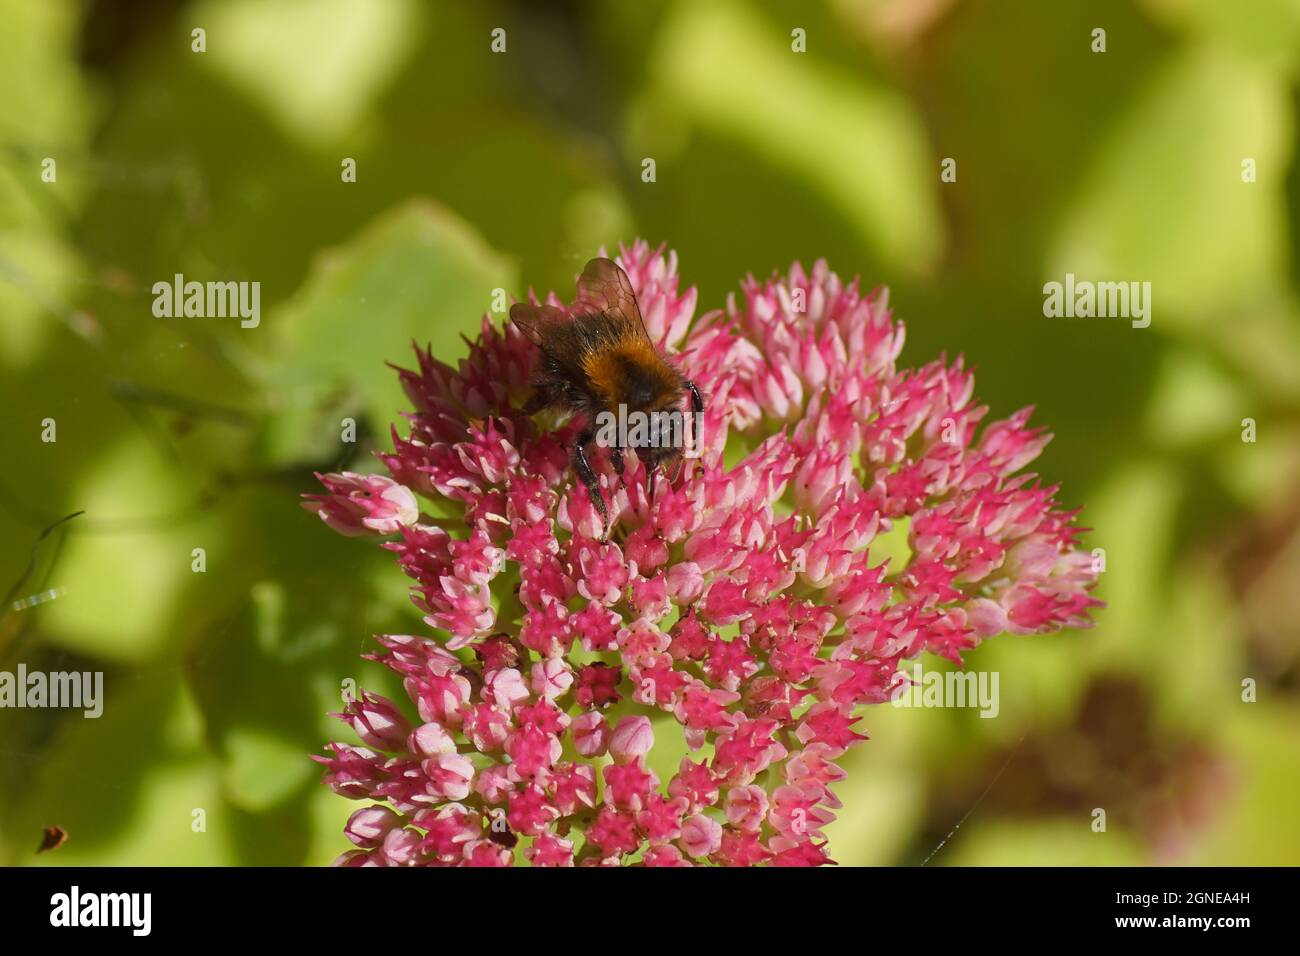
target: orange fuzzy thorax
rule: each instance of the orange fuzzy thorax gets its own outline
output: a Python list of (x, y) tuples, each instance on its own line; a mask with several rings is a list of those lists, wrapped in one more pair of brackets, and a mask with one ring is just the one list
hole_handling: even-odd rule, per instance
[[(673, 401), (676, 397), (680, 386), (653, 345), (640, 335), (628, 335), (611, 347), (594, 350), (583, 358), (583, 369), (593, 390), (609, 405), (625, 402), (634, 407), (654, 407)], [(637, 396), (638, 385), (643, 391), (648, 389), (649, 395)]]

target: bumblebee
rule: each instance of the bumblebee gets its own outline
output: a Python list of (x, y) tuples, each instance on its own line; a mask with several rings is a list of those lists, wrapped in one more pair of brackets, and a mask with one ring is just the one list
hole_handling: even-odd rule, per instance
[[(700, 392), (656, 347), (645, 327), (631, 284), (623, 269), (606, 257), (590, 260), (577, 281), (577, 297), (568, 312), (551, 306), (516, 303), (510, 309), (510, 319), (540, 351), (533, 393), (523, 410), (527, 415), (549, 408), (581, 417), (583, 424), (572, 451), (573, 468), (602, 519), (603, 536), (608, 537), (608, 511), (591, 464), (591, 447), (597, 443), (607, 447), (616, 473), (623, 478), (623, 451), (632, 450), (645, 465), (652, 499), (656, 470), (682, 458), (686, 431), (683, 404), (687, 398), (697, 420), (705, 405)], [(633, 420), (633, 428), (606, 429), (604, 424), (616, 421), (621, 425)]]

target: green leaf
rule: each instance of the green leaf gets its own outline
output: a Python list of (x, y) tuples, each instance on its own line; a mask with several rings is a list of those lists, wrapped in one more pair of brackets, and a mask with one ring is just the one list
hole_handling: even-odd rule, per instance
[(1133, 866), (1147, 864), (1145, 849), (1131, 836), (1117, 830), (1100, 833), (1091, 832), (1091, 817), (1081, 814), (1078, 820), (1055, 820), (1012, 822), (1000, 820), (985, 822), (973, 818), (953, 837), (953, 845), (935, 859), (934, 863), (951, 866)]
[[(33, 778), (6, 819), (5, 850), (10, 862), (49, 865), (127, 866), (132, 865), (230, 865), (236, 862), (232, 849), (229, 814), (221, 794), (218, 767), (202, 747), (201, 722), (193, 700), (180, 680), (177, 660), (167, 660), (135, 674), (113, 673), (105, 682), (103, 715), (97, 719), (68, 718), (58, 745), (33, 766)], [(67, 842), (61, 848), (38, 857), (33, 854), (42, 826), (57, 825), (69, 832)], [(196, 831), (194, 810), (203, 810), (204, 829)]]
[(412, 365), (411, 343), (432, 344), (434, 355), (450, 356), (464, 350), (460, 335), (472, 335), (492, 303), (494, 289), (514, 290), (514, 270), (457, 217), (428, 200), (414, 200), (389, 211), (342, 246), (321, 255), (301, 290), (283, 307), (268, 318), (276, 344), (273, 357), (262, 367), (273, 415), (265, 437), (267, 457), (278, 462), (319, 456), (322, 448), (339, 449), (342, 412), (362, 409), (381, 436), (409, 404), (388, 361)]
[(1221, 0), (1146, 0), (1144, 5), (1151, 15), (1174, 27), (1210, 41), (1230, 46), (1256, 63), (1294, 74), (1300, 59), (1300, 4), (1293, 0), (1252, 0), (1248, 15), (1243, 15), (1239, 7)]
[[(85, 514), (69, 523), (65, 548), (50, 585), (67, 588), (63, 596), (43, 607), (42, 622), (51, 643), (110, 661), (141, 662), (155, 656), (177, 636), (169, 627), (183, 584), (217, 570), (224, 536), (206, 515), (194, 507), (201, 489), (188, 486), (185, 475), (166, 465), (142, 437), (132, 436), (119, 440), (105, 455), (84, 467), (70, 500)], [(208, 572), (194, 573), (192, 553), (195, 547), (205, 547)]]
[(1161, 363), (1146, 416), (1146, 430), (1156, 444), (1167, 447), (1192, 445), (1239, 432), (1241, 418), (1248, 413), (1249, 404), (1239, 385), (1201, 353), (1187, 349), (1177, 349), (1169, 353)]
[[(67, 217), (78, 209), (86, 190), (88, 158), (84, 151), (92, 117), (91, 100), (77, 66), (79, 19), (77, 4), (63, 2), (27, 3), (22, 0), (0, 0), (0, 18), (7, 26), (0, 34), (0, 92), (6, 104), (0, 119), (0, 317), (0, 367), (20, 367), (39, 356), (62, 321), (85, 337), (98, 331), (92, 319), (70, 307), (67, 300), (74, 281), (82, 277), (78, 254), (64, 237)], [(54, 182), (45, 182), (46, 160), (53, 160)]]
[(1189, 865), (1242, 866), (1296, 866), (1300, 834), (1300, 817), (1295, 812), (1296, 794), (1300, 789), (1300, 761), (1297, 757), (1296, 741), (1300, 731), (1300, 717), (1293, 706), (1281, 701), (1262, 699), (1254, 704), (1240, 701), (1239, 674), (1224, 675), (1223, 687), (1233, 700), (1220, 725), (1222, 756), (1219, 799), (1213, 801), (1209, 829), (1185, 862)]
[[(883, 85), (831, 68), (813, 56), (792, 52), (789, 37), (770, 31), (759, 17), (743, 5), (724, 2), (677, 4), (661, 31), (649, 59), (652, 83), (642, 110), (654, 115), (683, 112), (689, 121), (742, 142), (760, 156), (807, 182), (856, 227), (862, 237), (893, 268), (908, 273), (924, 272), (937, 259), (942, 233), (937, 197), (938, 162), (930, 156), (920, 120), (904, 97)], [(656, 149), (654, 138), (635, 144), (638, 149)], [(656, 136), (663, 124), (653, 123)]]
[(1084, 638), (1086, 656), (1110, 667), (1125, 665), (1137, 671), (1162, 666), (1176, 650), (1176, 635), (1169, 634), (1167, 644), (1152, 640), (1153, 635), (1163, 635), (1161, 616), (1169, 598), (1168, 564), (1175, 540), (1175, 520), (1183, 487), (1178, 472), (1164, 462), (1127, 462), (1091, 497), (1086, 517), (1095, 530), (1089, 534), (1088, 545), (1105, 550), (1105, 570), (1100, 577), (1096, 596), (1108, 602), (1108, 607), (1094, 613), (1099, 625)]
[[(292, 136), (312, 145), (328, 143), (352, 129), (411, 54), (424, 6), (411, 0), (369, 0), (361, 4), (345, 0), (284, 0), (275, 4), (252, 0), (225, 0), (197, 4), (182, 21), (186, 29), (202, 27), (208, 32), (202, 61), (259, 100)], [(178, 36), (174, 42), (189, 44), (191, 38)]]
[(318, 769), (298, 742), (257, 726), (235, 726), (227, 730), (224, 742), (228, 758), (224, 766), (224, 783), (231, 800), (241, 808), (254, 813), (265, 811), (281, 803), (305, 782), (318, 776)]
[[(1060, 280), (1068, 272), (1090, 281), (1151, 281), (1153, 329), (1212, 328), (1224, 311), (1240, 307), (1244, 299), (1273, 297), (1285, 283), (1288, 245), (1283, 199), (1294, 130), (1285, 85), (1257, 63), (1213, 46), (1192, 46), (1171, 54), (1101, 140), (1096, 165), (1083, 181), (1063, 221), (1047, 263), (1049, 278)], [(1242, 182), (1244, 159), (1255, 160), (1257, 182)]]

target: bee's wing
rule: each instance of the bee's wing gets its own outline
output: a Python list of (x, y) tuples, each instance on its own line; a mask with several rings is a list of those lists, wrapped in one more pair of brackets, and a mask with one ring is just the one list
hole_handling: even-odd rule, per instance
[(536, 305), (526, 302), (517, 302), (511, 306), (509, 314), (512, 322), (536, 345), (540, 346), (547, 337), (547, 329), (556, 324), (566, 321), (566, 315), (562, 310), (548, 305)]
[(577, 282), (577, 296), (571, 311), (575, 315), (593, 312), (604, 313), (612, 319), (625, 321), (649, 339), (631, 284), (625, 272), (614, 262), (607, 258), (595, 258), (589, 261)]

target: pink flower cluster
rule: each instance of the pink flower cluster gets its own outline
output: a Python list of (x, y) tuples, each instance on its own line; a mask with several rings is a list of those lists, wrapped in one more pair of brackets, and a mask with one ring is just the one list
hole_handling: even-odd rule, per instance
[[(650, 333), (706, 394), (705, 454), (647, 496), (645, 469), (631, 456), (621, 483), (600, 451), (594, 462), (610, 512), (611, 538), (567, 463), (577, 421), (547, 429), (522, 414), (536, 350), (516, 329), (488, 320), (456, 369), (417, 349), (418, 369), (399, 372), (414, 410), (383, 461), (391, 477), (325, 476), (326, 490), (304, 503), (342, 533), (385, 534), (433, 636), (380, 636), (377, 658), (400, 676), (418, 719), (381, 696), (364, 693), (341, 713), (362, 743), (331, 743), (325, 782), (345, 797), (375, 802), (352, 815), (345, 832), (356, 847), (338, 860), (345, 865), (693, 865), (814, 865), (830, 862), (823, 829), (840, 806), (832, 787), (845, 773), (834, 761), (862, 739), (861, 709), (886, 700), (905, 678), (899, 664), (927, 650), (955, 660), (986, 637), (1088, 626), (1096, 569), (1051, 488), (1018, 471), (1037, 456), (1050, 437), (1027, 424), (1028, 411), (980, 427), (987, 408), (972, 403), (973, 378), (960, 361), (900, 370), (903, 326), (891, 320), (885, 292), (865, 296), (821, 263), (762, 281), (751, 278), (719, 309), (694, 320), (696, 291), (679, 289), (675, 255), (639, 242), (620, 252)], [(439, 501), (453, 521), (420, 517), (412, 494)]]

